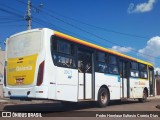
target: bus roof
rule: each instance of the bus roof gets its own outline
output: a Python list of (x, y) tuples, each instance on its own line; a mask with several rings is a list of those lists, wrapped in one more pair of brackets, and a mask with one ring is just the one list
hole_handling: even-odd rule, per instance
[(94, 44), (92, 43), (87, 42), (83, 40), (76, 38), (72, 36), (67, 35), (63, 33), (56, 31), (54, 31), (54, 34), (55, 36), (63, 38), (73, 42), (81, 44), (89, 47), (94, 48), (98, 50), (113, 54), (124, 58), (130, 59), (130, 60), (145, 64), (150, 65), (148, 66), (152, 66), (154, 65), (150, 63), (145, 61), (134, 58), (121, 53), (117, 52), (113, 50), (108, 49)]

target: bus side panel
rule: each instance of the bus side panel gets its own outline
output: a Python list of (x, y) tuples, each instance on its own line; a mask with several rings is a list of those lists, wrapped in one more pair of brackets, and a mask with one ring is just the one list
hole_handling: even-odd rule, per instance
[(148, 80), (145, 80), (137, 78), (130, 78), (130, 98), (142, 98), (143, 96), (143, 91), (145, 87), (149, 88), (146, 86), (149, 86), (149, 84)]
[(74, 69), (67, 68), (57, 67), (57, 71), (56, 84), (56, 99), (59, 100), (71, 101), (76, 102), (78, 101), (78, 70)]
[(106, 85), (109, 89), (110, 95), (110, 100), (120, 99), (120, 77), (118, 75), (114, 75), (101, 73), (95, 73), (95, 85), (96, 83), (95, 95), (95, 97), (96, 95), (95, 100), (97, 100), (98, 92), (100, 88), (102, 85)]
[(78, 99), (84, 99), (84, 73), (79, 73), (79, 82), (78, 91), (79, 95), (78, 93)]
[(53, 31), (51, 30), (47, 30), (49, 29), (45, 30), (44, 34), (44, 38), (45, 52), (45, 68), (44, 81), (46, 81), (46, 84), (48, 88), (48, 99), (55, 99), (56, 97), (55, 90), (56, 92), (56, 68), (57, 68), (54, 64), (52, 59), (51, 50), (50, 44), (51, 36), (53, 35)]
[(125, 78), (123, 78), (123, 82), (122, 83), (122, 78), (120, 78), (120, 97), (123, 98), (127, 98), (127, 79)]

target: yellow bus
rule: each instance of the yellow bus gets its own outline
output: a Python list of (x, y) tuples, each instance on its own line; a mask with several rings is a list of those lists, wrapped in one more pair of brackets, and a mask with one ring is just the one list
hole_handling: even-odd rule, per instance
[(47, 99), (61, 101), (64, 103), (67, 102), (92, 101), (96, 101), (100, 107), (104, 107), (108, 105), (109, 101), (113, 100), (132, 99), (130, 98), (137, 99), (141, 102), (145, 102), (147, 98), (150, 93), (150, 82), (154, 80), (154, 69), (152, 64), (117, 52), (79, 39), (47, 28), (43, 28), (39, 29), (36, 29), (24, 31), (11, 36), (6, 40), (6, 55), (5, 62), (6, 60), (4, 83), (4, 96), (13, 99), (27, 100), (38, 99)]

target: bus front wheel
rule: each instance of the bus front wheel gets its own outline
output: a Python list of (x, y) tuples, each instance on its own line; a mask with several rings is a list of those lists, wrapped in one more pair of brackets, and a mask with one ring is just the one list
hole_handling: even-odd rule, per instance
[(107, 89), (105, 88), (100, 88), (99, 92), (98, 93), (98, 101), (97, 102), (99, 107), (106, 107), (108, 105), (109, 101), (109, 93)]

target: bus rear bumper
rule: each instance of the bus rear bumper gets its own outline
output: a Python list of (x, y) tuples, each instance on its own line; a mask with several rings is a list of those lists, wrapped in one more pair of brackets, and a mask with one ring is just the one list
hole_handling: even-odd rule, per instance
[(11, 99), (18, 99), (25, 100), (34, 98), (37, 99), (47, 99), (48, 95), (48, 87), (46, 86), (33, 86), (35, 87), (26, 88), (22, 88), (6, 87), (4, 89), (4, 97), (7, 97)]

